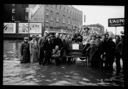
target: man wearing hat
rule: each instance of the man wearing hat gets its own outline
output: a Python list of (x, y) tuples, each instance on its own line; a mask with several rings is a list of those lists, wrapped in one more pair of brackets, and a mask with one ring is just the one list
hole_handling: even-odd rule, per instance
[(122, 55), (123, 51), (123, 39), (124, 41), (123, 36), (123, 32), (121, 32), (122, 36), (121, 37), (117, 36), (115, 37), (117, 37), (116, 44), (115, 56), (116, 60), (116, 74), (118, 75), (121, 71), (121, 65), (120, 60), (122, 59), (123, 62), (123, 53)]
[(28, 43), (29, 39), (28, 37), (24, 37), (24, 40), (22, 44), (21, 45), (20, 51), (21, 55), (21, 63), (30, 63), (30, 55), (29, 42)]
[(30, 49), (31, 59), (31, 63), (39, 61), (38, 60), (38, 46), (36, 38), (35, 34), (34, 36), (33, 34), (32, 39), (30, 42)]
[(47, 64), (45, 63), (50, 64), (50, 61), (52, 53), (52, 49), (51, 36), (50, 36), (48, 37), (47, 38), (47, 39), (44, 43), (44, 49), (43, 47), (44, 51), (44, 58), (43, 65)]
[(48, 34), (49, 33), (45, 32), (43, 37), (40, 37), (39, 41), (38, 42), (38, 46), (39, 50), (38, 55), (39, 60), (38, 58), (39, 62), (39, 65), (42, 65), (44, 60), (44, 51), (43, 47), (44, 49), (44, 44), (47, 38)]

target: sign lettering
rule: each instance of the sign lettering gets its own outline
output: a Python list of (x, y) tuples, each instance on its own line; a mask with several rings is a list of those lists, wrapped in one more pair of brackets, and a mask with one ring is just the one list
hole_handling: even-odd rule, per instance
[[(31, 33), (29, 34), (34, 33), (32, 34), (36, 33), (40, 33), (41, 35), (42, 29), (42, 24), (40, 23), (29, 23), (31, 24), (25, 23), (19, 23), (19, 33), (26, 33), (24, 34), (28, 33), (26, 34)], [(29, 26), (30, 27), (28, 27), (28, 26)], [(29, 28), (29, 31), (28, 29)]]
[(113, 19), (108, 19), (108, 26), (111, 27), (124, 26), (125, 20), (124, 22), (124, 18), (111, 18)]

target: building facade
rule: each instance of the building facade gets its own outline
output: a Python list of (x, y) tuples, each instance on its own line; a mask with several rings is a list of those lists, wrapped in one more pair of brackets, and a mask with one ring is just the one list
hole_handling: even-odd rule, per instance
[(23, 39), (23, 37), (28, 36), (30, 36), (26, 33), (27, 34), (20, 34), (18, 33), (19, 29), (19, 23), (27, 23), (28, 21), (28, 11), (27, 13), (26, 9), (28, 6), (28, 4), (5, 4), (2, 6), (4, 6), (4, 10), (3, 14), (4, 12), (3, 19), (3, 27), (4, 39), (21, 39), (19, 38)]
[[(45, 4), (4, 4), (4, 23), (16, 23), (16, 33), (7, 33), (9, 34), (4, 33), (5, 36), (3, 37), (6, 37), (11, 38), (9, 37), (23, 38), (25, 36), (29, 36), (30, 34), (29, 32), (23, 33), (19, 33), (20, 28), (19, 24), (22, 23), (41, 23), (42, 28), (41, 29), (41, 35), (45, 34), (44, 33), (44, 31), (64, 31), (71, 32), (76, 30), (80, 27), (81, 27), (83, 23), (82, 22), (82, 15), (83, 15), (82, 11), (77, 10), (77, 9), (70, 5), (59, 5), (53, 4), (55, 5)], [(26, 29), (29, 29), (30, 24), (29, 26), (28, 24), (28, 28), (26, 24), (25, 26), (21, 26), (24, 27), (21, 29), (24, 29), (25, 27), (26, 26)]]
[(28, 17), (27, 19), (28, 15), (28, 12), (26, 12), (26, 7), (28, 7), (28, 4), (4, 4), (4, 22), (17, 22), (15, 21), (22, 22), (27, 22), (28, 21)]
[(94, 35), (98, 34), (96, 35), (100, 35), (104, 34), (105, 30), (104, 32), (104, 26), (100, 24), (92, 24), (88, 25), (84, 25), (83, 28), (86, 34), (87, 33), (91, 35), (95, 34)]
[(30, 22), (41, 22), (43, 24), (44, 30), (52, 30), (50, 31), (54, 30), (59, 31), (61, 29), (70, 31), (74, 29), (78, 29), (81, 25), (82, 27), (83, 22), (82, 24), (82, 15), (83, 15), (82, 11), (77, 10), (77, 9), (70, 5), (48, 5), (50, 4), (41, 5), (43, 4), (39, 5), (29, 4), (29, 8), (32, 8), (33, 12), (32, 10), (33, 13), (31, 14), (31, 18)]

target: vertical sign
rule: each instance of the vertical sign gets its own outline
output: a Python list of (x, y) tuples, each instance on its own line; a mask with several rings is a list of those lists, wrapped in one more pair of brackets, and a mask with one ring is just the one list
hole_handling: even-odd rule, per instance
[(86, 22), (86, 15), (84, 15), (84, 22)]

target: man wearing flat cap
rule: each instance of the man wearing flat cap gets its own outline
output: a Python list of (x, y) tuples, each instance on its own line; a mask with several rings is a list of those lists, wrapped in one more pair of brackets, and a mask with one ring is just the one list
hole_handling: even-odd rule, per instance
[(29, 42), (28, 43), (29, 39), (28, 37), (24, 37), (24, 40), (22, 44), (21, 45), (20, 51), (21, 55), (21, 63), (30, 63), (30, 55)]

